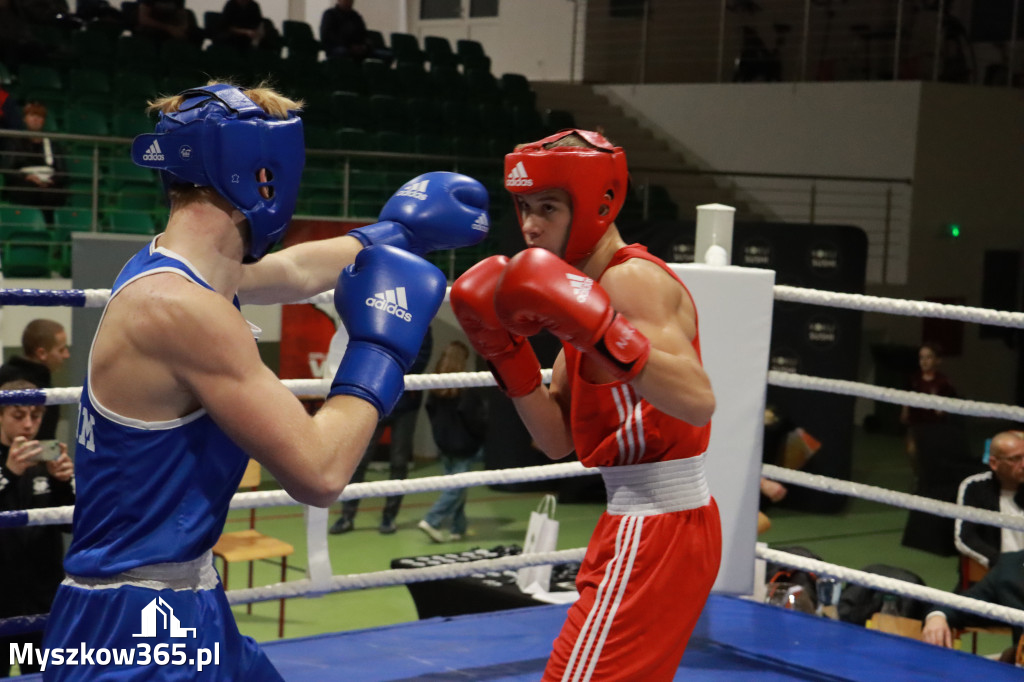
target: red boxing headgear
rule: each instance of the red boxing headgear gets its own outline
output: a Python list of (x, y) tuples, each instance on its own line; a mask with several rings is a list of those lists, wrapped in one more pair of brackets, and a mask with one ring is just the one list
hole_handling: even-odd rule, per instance
[[(564, 260), (572, 264), (588, 256), (619, 212), (625, 200), (628, 181), (628, 174), (625, 153), (621, 147), (614, 146), (599, 133), (574, 129), (568, 129), (524, 146), (505, 156), (505, 189), (514, 194), (530, 194), (549, 189), (563, 189), (569, 194), (572, 204), (572, 219)], [(563, 146), (545, 148), (550, 144), (575, 133), (593, 147)], [(522, 216), (517, 212), (517, 217), (522, 226)]]

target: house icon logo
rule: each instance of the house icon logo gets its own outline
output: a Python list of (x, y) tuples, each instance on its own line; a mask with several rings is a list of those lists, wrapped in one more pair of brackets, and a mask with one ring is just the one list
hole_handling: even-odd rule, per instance
[(156, 597), (141, 610), (141, 632), (131, 635), (136, 638), (152, 638), (157, 636), (158, 626), (167, 632), (171, 638), (179, 638), (196, 637), (196, 628), (182, 628), (178, 618), (174, 614), (173, 609), (162, 597)]

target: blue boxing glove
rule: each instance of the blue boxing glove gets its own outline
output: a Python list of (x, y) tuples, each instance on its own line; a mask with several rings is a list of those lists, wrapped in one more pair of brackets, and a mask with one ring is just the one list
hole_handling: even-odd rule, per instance
[(334, 304), (348, 332), (350, 339), (328, 395), (348, 394), (361, 398), (374, 405), (382, 418), (388, 415), (404, 391), (404, 376), (417, 356), (427, 330), (445, 295), (446, 279), (439, 269), (416, 255), (388, 245), (376, 245), (361, 250), (353, 264), (344, 269), (338, 279), (334, 295)]
[(489, 217), (487, 212), (489, 197), (487, 189), (477, 180), (462, 174), (438, 171), (421, 175), (404, 184), (386, 203), (379, 216), (380, 222), (351, 230), (347, 234), (355, 237), (366, 246), (373, 244), (389, 244), (420, 255), (433, 251), (474, 245), (482, 241), (489, 232)]

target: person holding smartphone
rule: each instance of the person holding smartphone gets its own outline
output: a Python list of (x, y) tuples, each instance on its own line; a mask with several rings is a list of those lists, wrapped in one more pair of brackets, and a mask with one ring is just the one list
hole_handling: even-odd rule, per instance
[[(0, 512), (74, 504), (74, 465), (63, 442), (36, 440), (45, 408), (41, 405), (0, 405)], [(62, 532), (67, 526), (45, 525), (19, 528), (0, 528), (0, 618), (47, 613), (59, 585), (64, 577)], [(42, 631), (0, 639), (0, 677), (7, 677), (13, 664), (10, 658), (11, 642), (41, 646)], [(25, 380), (14, 380), (0, 384), (0, 391), (34, 389), (38, 387)], [(38, 672), (38, 666), (21, 665), (21, 673)]]

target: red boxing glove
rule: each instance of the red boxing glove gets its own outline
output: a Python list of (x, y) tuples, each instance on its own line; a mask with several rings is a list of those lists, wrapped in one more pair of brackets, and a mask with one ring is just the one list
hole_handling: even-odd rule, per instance
[(453, 312), (475, 350), (488, 361), (491, 370), (503, 391), (511, 398), (526, 396), (541, 384), (540, 364), (530, 344), (524, 337), (511, 334), (499, 321), (494, 309), (494, 293), (499, 279), (508, 261), (505, 256), (491, 256), (472, 267), (456, 280), (451, 289), (450, 300)]
[(544, 328), (595, 360), (619, 381), (628, 382), (638, 375), (645, 365), (650, 353), (650, 341), (611, 306), (609, 296), (599, 284), (549, 251), (539, 248), (530, 248), (514, 256), (504, 270), (495, 295), (495, 307), (499, 321), (511, 332), (529, 337)]

